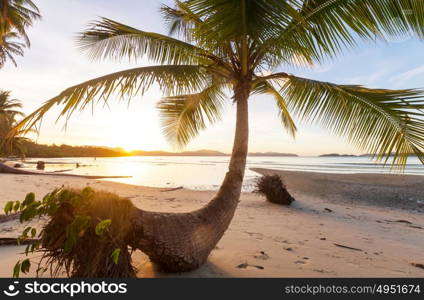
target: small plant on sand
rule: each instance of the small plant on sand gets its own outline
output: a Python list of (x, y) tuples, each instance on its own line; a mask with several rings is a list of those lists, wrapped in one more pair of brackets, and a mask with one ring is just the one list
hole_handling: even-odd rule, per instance
[[(130, 217), (134, 209), (133, 204), (128, 200), (108, 192), (96, 191), (88, 187), (82, 190), (64, 189), (57, 189), (45, 196), (41, 201), (36, 201), (34, 193), (28, 194), (23, 202), (7, 202), (5, 209), (6, 214), (13, 212), (20, 212), (20, 223), (28, 222), (37, 218), (48, 217), (42, 231), (38, 232), (36, 228), (29, 226), (24, 229), (18, 241), (35, 239), (27, 245), (25, 252), (27, 256), (31, 253), (38, 252), (42, 254), (38, 264), (36, 275), (49, 271), (52, 277), (57, 277), (65, 274), (69, 277), (135, 277), (135, 270), (131, 264), (131, 253), (128, 247), (129, 234), (131, 225)], [(13, 271), (13, 277), (19, 277), (20, 272), (28, 273), (32, 264), (29, 259), (17, 262)]]
[(295, 199), (291, 196), (287, 190), (285, 185), (280, 176), (276, 175), (265, 175), (258, 178), (255, 183), (255, 188), (253, 192), (260, 194), (265, 196), (269, 202), (285, 205), (290, 205)]

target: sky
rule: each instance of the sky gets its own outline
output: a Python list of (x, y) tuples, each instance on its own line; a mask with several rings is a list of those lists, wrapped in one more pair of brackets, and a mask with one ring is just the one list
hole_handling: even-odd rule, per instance
[[(18, 68), (9, 63), (0, 71), (0, 89), (11, 90), (13, 98), (23, 101), (25, 113), (30, 113), (37, 108), (45, 101), (55, 96), (66, 88), (87, 80), (124, 69), (148, 65), (148, 61), (144, 59), (134, 62), (91, 61), (76, 47), (75, 40), (76, 33), (85, 29), (88, 23), (101, 17), (107, 17), (140, 29), (166, 34), (167, 30), (158, 11), (161, 3), (170, 4), (170, 1), (142, 0), (34, 0), (41, 12), (43, 18), (27, 31), (31, 40), (31, 48), (25, 50), (25, 56), (17, 59)], [(161, 92), (155, 87), (143, 96), (136, 96), (129, 104), (112, 100), (109, 107), (96, 106), (94, 112), (90, 110), (74, 114), (64, 130), (64, 120), (56, 121), (58, 113), (57, 109), (48, 113), (44, 119), (40, 134), (36, 138), (39, 143), (51, 144), (94, 145), (121, 147), (127, 150), (159, 150), (176, 151), (175, 147), (167, 141), (162, 133), (160, 120), (155, 105), (161, 97)], [(362, 44), (356, 49), (347, 51), (333, 61), (308, 69), (300, 68), (283, 70), (299, 76), (342, 84), (359, 84), (375, 88), (424, 88), (424, 43), (408, 38), (403, 40), (384, 43)], [(361, 153), (342, 138), (333, 136), (316, 124), (302, 124), (297, 119), (298, 131), (295, 140), (282, 128), (273, 99), (265, 96), (255, 96), (250, 99), (250, 140), (249, 147), (251, 152), (274, 152), (295, 153), (301, 155), (314, 155), (333, 152), (359, 154)], [(185, 150), (212, 149), (230, 153), (232, 147), (235, 118), (235, 110), (229, 98), (222, 120), (204, 131), (188, 145)]]

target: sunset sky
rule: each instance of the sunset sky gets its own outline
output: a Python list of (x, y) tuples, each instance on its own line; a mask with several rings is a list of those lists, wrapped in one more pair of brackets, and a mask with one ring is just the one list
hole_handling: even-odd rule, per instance
[[(160, 3), (170, 1), (143, 0), (35, 0), (44, 18), (28, 31), (32, 44), (23, 58), (18, 58), (18, 68), (9, 63), (0, 71), (0, 88), (12, 91), (13, 97), (22, 100), (25, 112), (30, 113), (42, 103), (68, 87), (92, 78), (131, 67), (147, 65), (148, 61), (144, 60), (134, 63), (92, 62), (75, 47), (75, 33), (84, 29), (88, 22), (102, 16), (148, 31), (167, 33), (158, 10)], [(135, 97), (129, 105), (112, 100), (109, 108), (97, 106), (93, 114), (89, 111), (74, 114), (68, 124), (67, 131), (63, 130), (64, 121), (60, 121), (55, 125), (57, 110), (51, 112), (46, 116), (38, 141), (47, 144), (100, 145), (115, 147), (122, 147), (128, 150), (140, 149), (147, 150), (174, 150), (161, 133), (160, 122), (157, 111), (153, 108), (162, 95), (158, 89), (153, 88), (147, 95)], [(409, 39), (376, 45), (366, 44), (353, 51), (346, 52), (335, 61), (309, 69), (280, 69), (297, 75), (330, 82), (350, 84), (362, 84), (370, 87), (391, 88), (424, 88), (424, 43)], [(250, 148), (251, 152), (264, 151), (289, 152), (304, 155), (313, 155), (331, 152), (358, 153), (355, 148), (337, 137), (333, 137), (316, 125), (312, 126), (298, 123), (299, 131), (294, 141), (280, 125), (276, 108), (272, 99), (268, 97), (252, 97), (250, 112)], [(202, 133), (187, 146), (187, 150), (206, 149), (213, 149), (227, 152), (231, 150), (235, 117), (234, 108), (229, 100), (223, 120)]]

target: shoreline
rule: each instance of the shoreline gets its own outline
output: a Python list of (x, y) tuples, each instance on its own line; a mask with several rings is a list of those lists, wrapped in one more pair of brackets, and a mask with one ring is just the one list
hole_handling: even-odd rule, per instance
[[(250, 193), (243, 193), (235, 216), (229, 229), (213, 251), (206, 264), (195, 271), (179, 274), (166, 274), (159, 272), (143, 253), (136, 251), (133, 256), (134, 264), (138, 269), (138, 277), (424, 277), (424, 270), (414, 267), (411, 263), (424, 263), (424, 258), (422, 254), (424, 225), (421, 212), (407, 207), (386, 206), (384, 201), (377, 205), (367, 198), (373, 195), (383, 195), (395, 187), (385, 178), (353, 175), (333, 177), (326, 173), (321, 173), (321, 181), (312, 173), (261, 169), (260, 172), (279, 172), (285, 179), (288, 189), (296, 200), (289, 208), (269, 203), (263, 197)], [(184, 212), (194, 210), (206, 204), (215, 192), (183, 189), (168, 191), (164, 188), (145, 187), (107, 181), (49, 176), (0, 174), (0, 187), (2, 191), (0, 206), (10, 200), (21, 200), (29, 192), (35, 192), (37, 198), (62, 185), (77, 187), (91, 186), (96, 189), (104, 189), (131, 199), (136, 206), (142, 209), (167, 212)], [(0, 277), (9, 277), (13, 267), (24, 247), (6, 246), (0, 248)], [(0, 237), (15, 237), (27, 225), (14, 221), (0, 224)], [(409, 186), (417, 186), (415, 179), (408, 176), (394, 183), (402, 188)], [(359, 184), (363, 189), (350, 196), (349, 188), (356, 189)], [(357, 248), (361, 251), (348, 249), (337, 245)]]
[(292, 189), (299, 192), (315, 196), (324, 197), (330, 202), (352, 204), (358, 204), (388, 208), (408, 210), (424, 213), (424, 176), (418, 175), (394, 174), (362, 173), (354, 173), (350, 174), (295, 171), (290, 171), (261, 168), (251, 168), (251, 170), (262, 175), (277, 174), (281, 176), (286, 184), (289, 191)]

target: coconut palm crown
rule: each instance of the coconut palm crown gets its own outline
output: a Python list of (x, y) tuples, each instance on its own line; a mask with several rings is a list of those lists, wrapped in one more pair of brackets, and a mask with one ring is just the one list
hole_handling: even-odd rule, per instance
[(19, 153), (23, 157), (24, 153), (22, 146), (22, 142), (26, 140), (25, 138), (20, 136), (22, 132), (15, 132), (15, 135), (7, 140), (6, 141), (6, 137), (9, 131), (15, 126), (17, 122), (16, 118), (25, 116), (21, 111), (22, 105), (20, 101), (16, 99), (12, 99), (9, 91), (0, 90), (0, 155), (10, 155), (15, 153)]
[(24, 38), (27, 45), (29, 46), (30, 42), (26, 32), (27, 28), (33, 25), (34, 20), (40, 19), (39, 8), (30, 0), (0, 0), (0, 33), (8, 32), (14, 30), (20, 34)]
[[(23, 47), (30, 47), (30, 41), (26, 31), (28, 27), (32, 26), (34, 21), (41, 18), (37, 6), (30, 0), (0, 0), (0, 68), (3, 67), (8, 58), (16, 67), (16, 62), (14, 56), (23, 56)], [(18, 41), (23, 38), (23, 42)]]
[(132, 97), (137, 94), (143, 94), (152, 84), (157, 83), (165, 96), (157, 105), (163, 120), (165, 134), (180, 145), (184, 145), (209, 124), (219, 120), (226, 91), (242, 90), (247, 94), (269, 94), (277, 104), (283, 125), (293, 136), (297, 131), (292, 115), (303, 121), (317, 122), (338, 135), (345, 137), (361, 149), (378, 157), (388, 159), (392, 155), (394, 164), (404, 165), (409, 154), (416, 154), (423, 162), (424, 132), (423, 114), (416, 110), (424, 107), (421, 90), (401, 90), (371, 89), (356, 85), (342, 85), (303, 78), (284, 72), (284, 66), (320, 64), (339, 55), (345, 50), (356, 46), (359, 40), (374, 42), (413, 36), (420, 39), (424, 38), (424, 2), (420, 0), (234, 0), (191, 0), (186, 1), (175, 1), (175, 7), (162, 6), (161, 10), (170, 29), (170, 36), (141, 30), (104, 18), (91, 24), (89, 28), (79, 36), (79, 44), (93, 59), (134, 60), (146, 56), (155, 64), (148, 67), (140, 67), (111, 74), (85, 82), (67, 89), (27, 117), (19, 126), (30, 128), (54, 105), (63, 105), (62, 115), (70, 116), (76, 109), (83, 109), (96, 100), (106, 101), (117, 93), (122, 97)]

